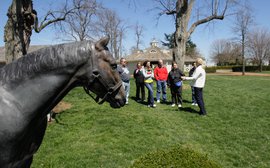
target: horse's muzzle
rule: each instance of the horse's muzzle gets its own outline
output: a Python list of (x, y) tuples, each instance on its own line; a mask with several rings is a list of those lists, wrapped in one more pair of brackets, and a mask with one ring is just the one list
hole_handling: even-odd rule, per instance
[(124, 106), (126, 102), (126, 97), (124, 89), (122, 85), (118, 88), (117, 92), (118, 91), (116, 95), (113, 96), (112, 94), (111, 97), (110, 97), (106, 100), (111, 104), (109, 105), (113, 108), (119, 108)]
[(119, 96), (119, 94), (113, 99), (109, 100), (110, 106), (113, 108), (119, 108), (124, 106), (126, 102), (126, 100), (125, 96)]

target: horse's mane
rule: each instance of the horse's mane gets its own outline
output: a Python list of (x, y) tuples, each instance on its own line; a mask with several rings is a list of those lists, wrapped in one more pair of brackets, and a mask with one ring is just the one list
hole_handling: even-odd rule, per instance
[(91, 42), (87, 41), (79, 42), (61, 44), (52, 46), (45, 48), (43, 48), (28, 54), (16, 60), (0, 69), (0, 83), (17, 80), (19, 79), (23, 79), (27, 78), (28, 79), (35, 75), (50, 71), (53, 71), (63, 67), (71, 66), (75, 66), (82, 63), (91, 56)]

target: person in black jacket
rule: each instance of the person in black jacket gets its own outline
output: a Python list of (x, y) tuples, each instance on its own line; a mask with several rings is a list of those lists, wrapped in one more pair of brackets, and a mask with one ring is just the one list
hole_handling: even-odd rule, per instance
[(177, 104), (179, 108), (182, 107), (182, 81), (181, 76), (185, 76), (183, 72), (177, 67), (177, 63), (173, 61), (172, 64), (172, 69), (169, 73), (168, 78), (168, 87), (170, 87), (172, 100), (172, 107), (173, 107)]
[[(135, 79), (136, 89), (136, 101), (139, 102), (144, 101), (145, 99), (145, 94), (144, 79), (143, 71), (141, 62), (139, 62), (137, 63), (137, 67), (134, 71), (133, 75)], [(141, 94), (141, 99), (140, 96), (140, 92)]]
[[(192, 105), (196, 105), (197, 106), (198, 105), (196, 100), (195, 97), (194, 85), (193, 87), (194, 82), (192, 82), (190, 83), (192, 94)], [(189, 77), (193, 77), (192, 76), (196, 68), (196, 65), (194, 61), (193, 66), (190, 70), (189, 73)]]

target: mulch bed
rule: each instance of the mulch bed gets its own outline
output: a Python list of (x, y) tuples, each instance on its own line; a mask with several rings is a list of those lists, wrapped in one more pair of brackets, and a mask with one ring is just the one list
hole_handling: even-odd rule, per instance
[(58, 103), (57, 106), (56, 105), (52, 111), (55, 113), (60, 113), (65, 110), (70, 109), (72, 106), (72, 104), (62, 101)]

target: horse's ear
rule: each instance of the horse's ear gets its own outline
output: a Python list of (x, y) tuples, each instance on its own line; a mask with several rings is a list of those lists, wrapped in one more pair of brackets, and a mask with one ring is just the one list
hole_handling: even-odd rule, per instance
[(109, 42), (110, 38), (108, 35), (107, 37), (105, 37), (101, 39), (95, 43), (95, 49), (99, 51), (106, 50), (108, 50), (107, 46)]

